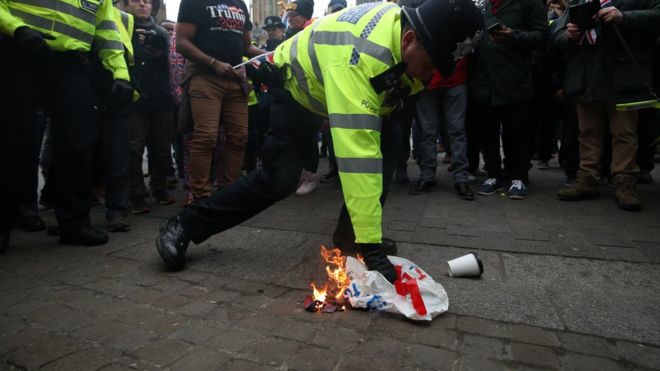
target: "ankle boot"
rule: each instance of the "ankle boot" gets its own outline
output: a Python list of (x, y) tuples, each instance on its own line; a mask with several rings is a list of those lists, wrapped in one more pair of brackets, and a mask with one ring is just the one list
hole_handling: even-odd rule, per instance
[(615, 195), (619, 208), (629, 211), (640, 211), (642, 207), (642, 203), (636, 194), (636, 179), (634, 176), (630, 175), (619, 174), (613, 178), (613, 183), (616, 188)]
[(595, 199), (599, 198), (599, 185), (595, 178), (587, 174), (580, 174), (579, 173), (574, 185), (568, 188), (558, 191), (557, 194), (558, 199), (564, 201), (576, 201), (588, 199)]

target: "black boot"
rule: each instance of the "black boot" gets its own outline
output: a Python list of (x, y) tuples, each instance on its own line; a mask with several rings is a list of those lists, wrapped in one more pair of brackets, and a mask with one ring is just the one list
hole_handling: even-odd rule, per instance
[(93, 246), (101, 245), (107, 243), (109, 239), (107, 234), (98, 229), (91, 227), (84, 227), (73, 232), (65, 233), (67, 234), (61, 233), (60, 236), (59, 243), (62, 244), (72, 245)]
[(17, 227), (22, 230), (30, 232), (34, 232), (46, 230), (46, 225), (44, 221), (37, 215), (26, 215), (20, 217), (17, 223)]
[(161, 257), (166, 264), (169, 270), (174, 271), (181, 270), (185, 264), (185, 253), (190, 241), (185, 235), (179, 216), (177, 215), (160, 225), (160, 233), (156, 241), (157, 249)]
[[(346, 241), (334, 235), (333, 240), (334, 246), (338, 248), (344, 252), (360, 252), (358, 246), (355, 242), (351, 241)], [(398, 247), (395, 241), (391, 239), (387, 238), (382, 238), (381, 248), (383, 252), (387, 255), (391, 255), (396, 256), (398, 253)]]
[(383, 275), (391, 284), (398, 278), (394, 267), (387, 257), (387, 254), (384, 252), (381, 244), (360, 244), (360, 249), (365, 263), (368, 269), (377, 271)]

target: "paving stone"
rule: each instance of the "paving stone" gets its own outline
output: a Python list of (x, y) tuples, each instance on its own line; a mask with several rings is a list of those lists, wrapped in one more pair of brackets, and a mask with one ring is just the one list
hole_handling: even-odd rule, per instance
[(0, 329), (2, 329), (0, 336), (10, 336), (12, 333), (17, 332), (22, 330), (26, 327), (26, 323), (22, 320), (17, 317), (11, 316), (13, 317), (8, 317), (0, 315)]
[(299, 341), (304, 342), (313, 336), (316, 329), (321, 325), (302, 321), (296, 321), (287, 319), (279, 326), (272, 331), (272, 334), (278, 337), (280, 337)]
[(214, 301), (220, 303), (228, 302), (232, 302), (240, 296), (241, 296), (240, 292), (224, 290), (225, 289), (219, 289), (211, 292), (206, 295), (206, 298), (210, 301)]
[(513, 342), (511, 344), (511, 350), (514, 361), (526, 364), (554, 368), (559, 368), (559, 364), (557, 356), (553, 350), (553, 349), (535, 345)]
[(177, 307), (177, 312), (183, 315), (190, 316), (199, 317), (203, 317), (205, 316), (217, 308), (218, 306), (217, 304), (204, 300), (200, 300), (198, 299), (178, 308)]
[(474, 371), (497, 370), (506, 370), (509, 368), (505, 364), (495, 361), (487, 359), (474, 355), (470, 355), (461, 357), (458, 361), (458, 367), (454, 369), (458, 371)]
[(414, 338), (414, 342), (435, 347), (442, 348), (454, 351), (458, 350), (459, 342), (458, 335), (455, 331), (441, 328), (429, 327), (420, 327), (415, 330)]
[(9, 353), (17, 350), (23, 347), (27, 347), (40, 342), (51, 337), (45, 328), (36, 328), (28, 326), (20, 331), (13, 334), (9, 334), (5, 336), (0, 336), (0, 355)]
[(232, 305), (241, 308), (252, 310), (262, 310), (268, 307), (274, 300), (264, 295), (242, 295), (232, 301)]
[(101, 320), (90, 324), (90, 325), (79, 329), (72, 333), (76, 336), (81, 338), (99, 342), (102, 342), (107, 339), (114, 336), (128, 331), (132, 328), (130, 325), (114, 321), (113, 322)]
[(610, 359), (574, 353), (569, 353), (561, 357), (561, 368), (568, 370), (593, 371), (622, 371), (627, 369), (621, 366), (620, 364)]
[(354, 352), (368, 358), (382, 357), (383, 359), (394, 360), (401, 359), (407, 355), (408, 344), (406, 342), (398, 341), (386, 338), (376, 338), (369, 336), (365, 341), (358, 345)]
[(168, 295), (163, 295), (156, 299), (150, 304), (155, 307), (169, 309), (175, 309), (185, 305), (189, 303), (190, 299), (187, 298), (181, 295), (173, 294), (166, 294)]
[(230, 363), (223, 366), (223, 370), (232, 371), (266, 371), (279, 370), (282, 368), (256, 363), (251, 361), (239, 359), (233, 359)]
[(133, 352), (135, 356), (143, 360), (150, 362), (158, 367), (168, 365), (172, 363), (180, 357), (192, 349), (191, 345), (175, 340), (167, 339), (149, 343)]
[(79, 371), (95, 370), (111, 363), (114, 359), (120, 356), (117, 354), (113, 354), (105, 350), (88, 349), (90, 350), (83, 350), (58, 359), (51, 363), (50, 363), (39, 369), (44, 370), (56, 370)]
[(612, 352), (606, 341), (600, 338), (573, 333), (559, 332), (558, 335), (563, 348), (570, 351), (614, 359), (618, 359), (618, 355)]
[(263, 312), (258, 312), (253, 315), (247, 316), (236, 323), (236, 327), (243, 329), (262, 332), (271, 334), (276, 328), (280, 326), (282, 322), (280, 318)]
[(528, 343), (552, 347), (559, 347), (560, 343), (557, 335), (553, 332), (537, 327), (515, 324), (510, 324), (509, 327), (511, 335), (511, 339), (518, 342)]
[(468, 334), (464, 334), (462, 339), (461, 350), (461, 355), (479, 355), (479, 356), (491, 359), (498, 360), (508, 359), (510, 356), (507, 352), (504, 342), (500, 339)]
[(202, 320), (200, 321), (191, 321), (180, 324), (179, 329), (170, 336), (173, 339), (183, 340), (184, 341), (197, 344), (202, 344), (212, 337), (223, 332), (223, 328), (218, 328), (216, 322)]
[(204, 319), (209, 320), (215, 321), (220, 325), (233, 325), (245, 318), (255, 315), (255, 312), (236, 307), (226, 304), (219, 304), (217, 308), (204, 317)]
[(19, 348), (15, 351), (7, 356), (7, 363), (12, 364), (24, 369), (36, 369), (52, 361), (86, 348), (85, 344), (74, 339), (58, 336), (48, 336), (41, 341)]
[(126, 299), (139, 303), (151, 303), (158, 299), (163, 295), (161, 291), (149, 288), (142, 288), (138, 290), (130, 293), (126, 295)]
[(511, 335), (508, 327), (503, 323), (480, 318), (464, 316), (459, 316), (457, 319), (457, 325), (456, 327), (458, 331), (498, 338), (510, 338)]
[(156, 333), (151, 331), (135, 330), (130, 330), (106, 340), (102, 343), (112, 348), (123, 351), (131, 351), (150, 342), (158, 337)]
[(222, 366), (230, 361), (231, 357), (227, 354), (213, 351), (203, 347), (196, 347), (173, 363), (169, 368), (174, 371), (184, 371), (197, 370), (201, 371), (206, 370), (215, 370), (226, 369)]
[(453, 370), (458, 357), (457, 353), (450, 351), (430, 347), (422, 345), (412, 345), (410, 351), (410, 355), (407, 361), (412, 367), (419, 367), (437, 370)]
[(420, 326), (414, 322), (409, 320), (402, 316), (385, 313), (383, 313), (376, 317), (370, 330), (370, 334), (374, 336), (380, 336), (386, 338), (408, 340), (412, 339), (416, 328)]
[(311, 345), (302, 345), (301, 347), (294, 351), (284, 363), (285, 367), (289, 367), (296, 370), (334, 370), (341, 359), (341, 355), (339, 353), (331, 351)]
[(301, 346), (300, 343), (290, 340), (278, 338), (269, 338), (252, 343), (246, 347), (237, 357), (240, 358), (267, 364), (276, 365), (284, 363), (289, 357), (292, 354)]
[(264, 339), (264, 336), (257, 332), (249, 331), (236, 328), (229, 328), (214, 336), (203, 344), (211, 349), (236, 353), (241, 352), (249, 346)]
[(359, 344), (364, 343), (365, 336), (354, 331), (330, 325), (320, 325), (316, 330), (313, 335), (308, 341), (309, 343), (317, 345), (344, 353), (347, 353), (351, 351)]
[(660, 348), (645, 345), (621, 341), (617, 341), (615, 347), (615, 353), (619, 355), (622, 358), (642, 367), (655, 368), (660, 368)]
[(382, 357), (366, 357), (361, 354), (351, 353), (346, 355), (345, 359), (340, 364), (336, 369), (343, 370), (397, 370), (402, 368), (404, 361), (403, 357), (400, 359), (386, 359)]
[(54, 305), (36, 310), (30, 313), (26, 314), (26, 318), (41, 325), (52, 329), (64, 331), (70, 331), (90, 325), (96, 321), (95, 318), (88, 314), (76, 312), (61, 305)]

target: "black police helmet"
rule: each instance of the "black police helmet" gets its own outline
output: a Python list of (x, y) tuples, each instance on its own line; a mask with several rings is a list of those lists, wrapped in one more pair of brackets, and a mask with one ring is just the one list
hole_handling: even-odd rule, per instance
[(269, 16), (265, 18), (264, 25), (262, 28), (263, 30), (273, 27), (285, 28), (284, 24), (279, 16)]
[(402, 6), (402, 12), (408, 23), (416, 33), (422, 44), (431, 57), (436, 67), (444, 77), (452, 74), (457, 61), (471, 52), (481, 36), (484, 25), (482, 11), (470, 0), (428, 0), (416, 8)]

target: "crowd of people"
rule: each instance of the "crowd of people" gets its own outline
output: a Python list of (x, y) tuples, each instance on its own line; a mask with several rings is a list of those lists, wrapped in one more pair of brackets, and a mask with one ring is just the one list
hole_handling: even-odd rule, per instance
[[(467, 201), (507, 190), (510, 200), (523, 200), (531, 194), (529, 171), (534, 163), (541, 171), (549, 168), (549, 160), (556, 155), (567, 179), (556, 195), (562, 202), (597, 198), (603, 182), (614, 186), (619, 208), (635, 212), (643, 208), (635, 184), (650, 183), (660, 125), (660, 106), (655, 92), (660, 91), (660, 0), (602, 0), (591, 22), (572, 16), (571, 3), (561, 0), (486, 0), (479, 3), (480, 31), (451, 47), (453, 68), (441, 68), (433, 55), (433, 74), (411, 77), (397, 43), (385, 57), (371, 38), (364, 15), (373, 10), (375, 23), (400, 6), (413, 11), (404, 15), (428, 51), (430, 41), (419, 36), (414, 9), (439, 0), (400, 0), (398, 5), (347, 7), (345, 0), (330, 0), (325, 24), (313, 17), (314, 0), (291, 0), (283, 17), (269, 15), (262, 26), (269, 36), (264, 45), (254, 45), (251, 39), (252, 22), (244, 0), (182, 0), (177, 21), (153, 21), (161, 0), (122, 0), (122, 12), (107, 2), (0, 0), (0, 143), (2, 173), (11, 175), (12, 181), (1, 182), (0, 192), (8, 199), (0, 211), (0, 253), (6, 250), (12, 228), (34, 231), (46, 230), (38, 209), (54, 208), (59, 226), (47, 229), (65, 244), (92, 245), (107, 243), (109, 236), (90, 222), (90, 206), (104, 198), (108, 232), (126, 232), (132, 229), (128, 215), (149, 213), (151, 203), (184, 205), (181, 218), (197, 218), (197, 228), (207, 222), (208, 232), (183, 231), (179, 219), (171, 219), (161, 234), (178, 230), (173, 248), (185, 251), (189, 238), (200, 240), (243, 221), (289, 193), (289, 182), (300, 197), (316, 190), (318, 183), (340, 182), (347, 191), (334, 242), (339, 246), (360, 243), (396, 248), (394, 243), (375, 232), (356, 227), (381, 211), (359, 212), (368, 198), (384, 201), (390, 181), (409, 184), (411, 196), (435, 190), (440, 152), (444, 152), (457, 196)], [(407, 80), (407, 89), (389, 86), (388, 77), (371, 76), (371, 86), (393, 109), (374, 105), (360, 96), (362, 75), (349, 75), (367, 60), (397, 59), (383, 74), (399, 71), (395, 80)], [(286, 78), (297, 82), (283, 97), (270, 72), (285, 58)], [(327, 65), (328, 47), (349, 45), (347, 66)], [(343, 40), (322, 27), (329, 22), (365, 27), (358, 37), (341, 28)], [(377, 170), (372, 173), (368, 156), (374, 131), (380, 133), (376, 152), (383, 151)], [(409, 181), (410, 155), (420, 169), (420, 179)], [(160, 252), (170, 269), (182, 267), (181, 256), (169, 259)], [(287, 158), (278, 141), (301, 147)], [(181, 184), (186, 198), (178, 201), (168, 190)], [(382, 122), (356, 115), (359, 110), (387, 117)], [(292, 97), (299, 103), (295, 110), (276, 104)], [(320, 174), (319, 159), (328, 156), (328, 171)], [(285, 165), (293, 181), (278, 179)], [(46, 183), (38, 195), (39, 167)], [(234, 68), (248, 58), (259, 57), (257, 62)], [(278, 194), (267, 201), (257, 201), (270, 191)], [(301, 161), (301, 169), (283, 163)], [(371, 263), (387, 273), (377, 258)], [(284, 128), (283, 118), (295, 121)], [(408, 45), (402, 35), (401, 50)], [(145, 152), (148, 166), (142, 169)], [(398, 142), (386, 148), (386, 141)]]

